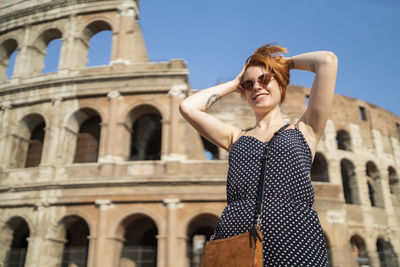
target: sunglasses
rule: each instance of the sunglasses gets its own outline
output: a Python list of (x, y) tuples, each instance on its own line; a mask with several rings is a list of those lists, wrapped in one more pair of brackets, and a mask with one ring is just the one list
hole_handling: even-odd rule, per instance
[(256, 80), (257, 81), (249, 80), (245, 80), (241, 82), (240, 83), (240, 89), (247, 91), (253, 89), (256, 81), (260, 86), (265, 87), (268, 85), (274, 75), (273, 73), (267, 72), (269, 73), (264, 73), (259, 76)]

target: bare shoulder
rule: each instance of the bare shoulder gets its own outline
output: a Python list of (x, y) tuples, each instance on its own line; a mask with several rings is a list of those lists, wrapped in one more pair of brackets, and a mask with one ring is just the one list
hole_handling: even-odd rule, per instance
[(319, 139), (320, 138), (317, 138), (311, 126), (306, 124), (300, 119), (296, 124), (295, 126), (303, 135), (305, 139), (309, 146), (312, 153), (312, 159), (314, 159), (315, 154), (317, 147)]

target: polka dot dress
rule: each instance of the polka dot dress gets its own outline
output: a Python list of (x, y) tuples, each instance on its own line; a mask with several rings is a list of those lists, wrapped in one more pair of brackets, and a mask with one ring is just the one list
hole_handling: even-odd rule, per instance
[[(308, 175), (311, 168), (312, 160), (311, 151), (300, 130), (295, 128), (285, 130), (276, 137), (270, 149), (267, 163), (265, 191), (261, 231), (263, 235), (263, 248), (264, 266), (328, 266), (327, 255), (323, 233), (316, 211), (311, 208), (314, 201), (314, 191)], [(262, 184), (261, 174), (262, 158), (267, 142), (262, 142), (254, 137), (242, 135), (232, 146), (228, 157), (229, 167), (227, 181), (227, 205), (222, 214), (215, 233), (215, 239), (221, 239), (247, 232), (257, 216), (256, 211), (259, 202)]]

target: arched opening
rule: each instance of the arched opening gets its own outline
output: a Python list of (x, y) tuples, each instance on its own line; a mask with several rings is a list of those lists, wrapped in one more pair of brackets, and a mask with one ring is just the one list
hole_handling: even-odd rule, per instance
[(202, 136), (201, 135), (202, 144), (203, 142), (204, 151), (206, 159), (210, 160), (219, 159), (219, 151), (217, 146), (212, 143)]
[(354, 258), (359, 265), (360, 266), (369, 266), (370, 264), (369, 256), (368, 255), (366, 245), (364, 241), (360, 236), (356, 235), (355, 235), (351, 237), (350, 241)]
[(397, 267), (399, 267), (397, 254), (395, 252), (393, 247), (390, 242), (390, 241), (385, 240), (382, 238), (378, 238), (376, 245), (377, 249), (378, 256), (380, 264), (380, 266)]
[(156, 226), (152, 219), (144, 215), (134, 215), (125, 219), (120, 226), (124, 241), (121, 253), (119, 267), (126, 267), (131, 266), (140, 267), (156, 267), (157, 263), (157, 239), (158, 231)]
[(390, 189), (390, 193), (396, 196), (399, 201), (400, 199), (400, 187), (399, 178), (396, 171), (393, 167), (389, 166), (388, 168), (389, 184)]
[(27, 156), (25, 164), (25, 167), (35, 167), (40, 165), (42, 152), (44, 139), (45, 131), (44, 132), (45, 126), (45, 122), (41, 122), (33, 129), (30, 140), (28, 148)]
[(12, 136), (12, 141), (13, 149), (11, 155), (10, 168), (34, 167), (39, 165), (41, 161), (41, 157), (45, 135), (45, 122), (43, 117), (39, 114), (30, 114), (24, 117), (20, 120), (14, 133)]
[(46, 73), (57, 72), (60, 55), (61, 50), (62, 42), (61, 38), (56, 38), (49, 42), (47, 46), (46, 55), (44, 59), (44, 67), (41, 72)]
[(161, 115), (157, 109), (151, 106), (147, 105), (142, 105), (130, 111), (130, 118), (132, 122), (131, 149), (130, 156), (130, 160), (161, 160), (161, 144), (162, 130)]
[(376, 206), (375, 197), (376, 199), (375, 194), (375, 190), (373, 185), (371, 181), (369, 179), (367, 182), (368, 189), (368, 193), (371, 206)]
[(18, 44), (16, 40), (12, 39), (7, 39), (1, 44), (0, 49), (0, 81), (6, 81), (6, 80), (11, 78), (14, 72), (15, 60), (17, 53)]
[(348, 132), (344, 130), (339, 130), (337, 133), (336, 137), (337, 147), (339, 150), (352, 151), (351, 146), (351, 138)]
[(88, 43), (89, 48), (87, 55), (87, 66), (109, 65), (111, 52), (112, 42), (112, 30), (111, 26), (107, 23), (103, 21), (96, 21), (91, 23), (85, 28), (84, 33), (84, 38)]
[[(62, 35), (61, 31), (55, 28), (52, 28), (45, 31), (37, 38), (33, 44), (29, 49), (31, 58), (31, 66), (30, 70), (31, 74), (35, 74), (43, 72), (54, 72), (58, 68), (54, 69), (54, 66), (58, 66), (58, 61), (60, 52)], [(48, 63), (49, 59), (55, 63), (52, 63), (53, 67), (45, 66), (45, 60), (46, 56), (48, 56), (46, 60)], [(48, 47), (51, 41), (58, 39), (52, 46), (50, 51), (48, 51)], [(55, 49), (54, 54), (52, 53), (47, 55), (48, 52), (53, 52)], [(57, 42), (59, 47), (57, 52)]]
[(80, 163), (97, 162), (99, 149), (100, 139), (101, 125), (101, 119), (97, 112), (88, 108), (86, 108), (79, 111), (74, 115), (80, 125), (79, 130), (77, 134), (75, 154), (74, 163)]
[(28, 226), (25, 220), (19, 217), (15, 217), (11, 219), (6, 223), (6, 229), (2, 229), (1, 238), (3, 242), (0, 242), (9, 247), (6, 257), (5, 262), (5, 266), (24, 266), (25, 262), (27, 249), (28, 245), (28, 240), (26, 239), (30, 236), (30, 231)]
[(63, 222), (65, 229), (65, 236), (66, 242), (64, 246), (62, 257), (62, 267), (72, 267), (70, 266), (79, 267), (83, 267), (87, 266), (88, 250), (89, 246), (89, 242), (88, 238), (89, 234), (89, 228), (86, 222), (81, 218), (77, 216), (70, 216), (65, 218)]
[(384, 206), (384, 200), (383, 195), (381, 189), (382, 188), (380, 176), (379, 172), (376, 166), (373, 162), (369, 161), (366, 165), (366, 172), (368, 187), (369, 194), (371, 205), (372, 206), (380, 207), (383, 208)]
[(325, 182), (329, 182), (328, 165), (328, 163), (322, 153), (316, 152), (314, 160), (312, 164), (312, 167), (310, 172), (312, 181)]
[(219, 219), (217, 216), (210, 214), (201, 214), (192, 219), (188, 226), (188, 230), (187, 234), (188, 238), (187, 251), (187, 257), (190, 263), (190, 267), (198, 267), (200, 264), (201, 258), (204, 248), (205, 244), (210, 238), (214, 234), (214, 230), (218, 223)]
[(353, 163), (347, 159), (343, 159), (340, 163), (341, 169), (342, 183), (344, 196), (345, 198), (345, 202), (351, 204), (360, 204), (359, 197), (359, 191), (357, 185), (357, 181)]

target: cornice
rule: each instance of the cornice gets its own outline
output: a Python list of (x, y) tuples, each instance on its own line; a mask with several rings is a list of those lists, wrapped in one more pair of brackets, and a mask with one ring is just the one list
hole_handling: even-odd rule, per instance
[(14, 19), (26, 16), (51, 10), (58, 8), (65, 7), (73, 5), (80, 4), (96, 2), (100, 2), (111, 1), (109, 0), (53, 0), (53, 1), (46, 3), (29, 7), (11, 12), (4, 15), (0, 16), (0, 24), (11, 20)]

